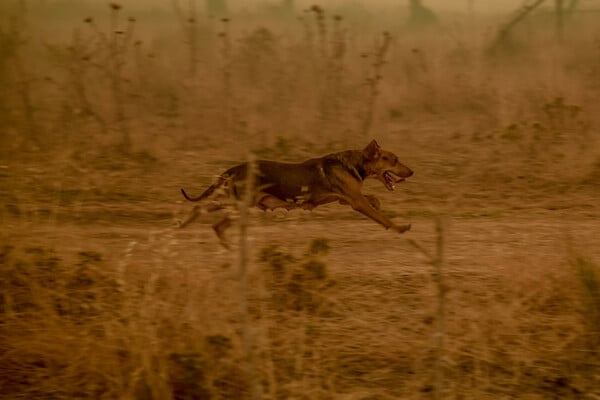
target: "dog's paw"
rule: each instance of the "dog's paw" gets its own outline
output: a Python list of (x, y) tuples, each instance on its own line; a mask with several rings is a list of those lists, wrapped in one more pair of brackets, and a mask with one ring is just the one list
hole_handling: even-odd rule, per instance
[(398, 232), (399, 233), (403, 233), (410, 230), (411, 228), (411, 224), (408, 224), (404, 225), (398, 225), (394, 227), (394, 230)]

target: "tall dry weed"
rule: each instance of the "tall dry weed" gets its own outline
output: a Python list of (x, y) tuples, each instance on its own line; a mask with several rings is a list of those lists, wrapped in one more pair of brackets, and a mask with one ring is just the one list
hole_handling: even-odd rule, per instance
[(583, 303), (583, 316), (586, 327), (589, 333), (588, 340), (589, 348), (591, 355), (595, 354), (599, 351), (600, 341), (600, 274), (600, 270), (597, 264), (586, 258), (582, 257), (577, 257), (573, 263), (582, 287)]

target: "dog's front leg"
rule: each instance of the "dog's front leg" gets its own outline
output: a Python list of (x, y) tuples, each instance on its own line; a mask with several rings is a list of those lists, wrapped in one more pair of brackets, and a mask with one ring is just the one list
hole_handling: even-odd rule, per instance
[[(371, 206), (373, 208), (376, 210), (380, 210), (380, 203), (378, 199), (378, 198), (373, 195), (367, 195), (369, 194), (363, 196), (367, 199), (367, 200)], [(339, 204), (346, 205), (350, 205), (352, 204), (348, 201), (344, 199), (341, 198), (338, 200)]]
[(376, 210), (380, 210), (381, 208), (379, 199), (376, 196), (367, 194), (363, 196), (368, 200), (368, 201), (372, 207), (373, 208)]
[(361, 194), (360, 195), (354, 196), (350, 198), (345, 199), (352, 207), (352, 208), (375, 221), (382, 225), (387, 229), (391, 228), (399, 233), (403, 233), (411, 229), (411, 224), (402, 225), (398, 225), (394, 224), (391, 220), (372, 207), (368, 199)]

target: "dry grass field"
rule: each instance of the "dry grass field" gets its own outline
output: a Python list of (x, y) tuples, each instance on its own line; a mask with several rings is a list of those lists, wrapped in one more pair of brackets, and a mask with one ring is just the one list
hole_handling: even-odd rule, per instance
[[(406, 28), (403, 7), (322, 6), (290, 13), (275, 5), (235, 10), (229, 18), (211, 17), (173, 2), (159, 7), (98, 2), (13, 0), (0, 3), (0, 399), (444, 399), (600, 399), (600, 27), (597, 14), (577, 13), (566, 20), (563, 38), (558, 40), (550, 8), (534, 13), (511, 32), (510, 38), (491, 49), (495, 33), (508, 15), (439, 15), (440, 26), (420, 31)], [(174, 224), (191, 210), (178, 188), (197, 196), (222, 171), (252, 154), (258, 158), (299, 161), (337, 151), (362, 148), (374, 138), (416, 172), (391, 194), (377, 181), (367, 182), (364, 191), (378, 196), (387, 215), (399, 222), (411, 222), (412, 230), (403, 235), (389, 232), (347, 207), (332, 204), (312, 211), (251, 212), (248, 221), (248, 264), (241, 270), (238, 245), (230, 252), (220, 246), (207, 220), (177, 230)]]

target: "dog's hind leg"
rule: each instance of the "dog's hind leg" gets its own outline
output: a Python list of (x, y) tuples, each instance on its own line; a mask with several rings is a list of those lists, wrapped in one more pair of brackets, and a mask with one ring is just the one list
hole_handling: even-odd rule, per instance
[(191, 212), (189, 216), (183, 221), (179, 221), (177, 225), (178, 228), (183, 228), (189, 224), (190, 223), (197, 219), (197, 217), (201, 214), (201, 210), (202, 206), (197, 205), (193, 207)]
[(227, 207), (220, 203), (215, 201), (216, 202), (212, 202), (200, 204), (193, 207), (191, 212), (189, 216), (183, 221), (179, 221), (177, 227), (179, 228), (183, 228), (189, 224), (197, 219), (201, 215), (225, 209)]
[(225, 235), (225, 231), (232, 225), (233, 221), (229, 216), (227, 216), (218, 222), (213, 225), (214, 230), (220, 240), (221, 245), (223, 245), (226, 249), (230, 249), (230, 245)]

